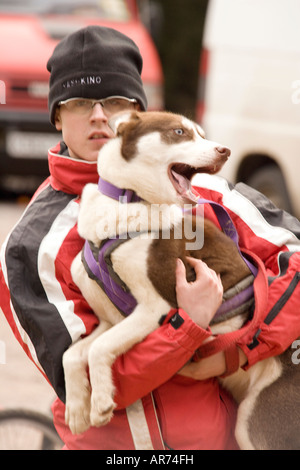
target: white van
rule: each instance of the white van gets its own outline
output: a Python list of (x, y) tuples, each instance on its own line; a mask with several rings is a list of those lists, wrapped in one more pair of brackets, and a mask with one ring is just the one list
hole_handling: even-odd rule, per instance
[(231, 148), (232, 154), (221, 173), (226, 178), (232, 182), (243, 181), (264, 193), (278, 205), (300, 217), (300, 23), (300, 0), (210, 0), (208, 8), (204, 33), (197, 118), (206, 132), (207, 138), (217, 141)]

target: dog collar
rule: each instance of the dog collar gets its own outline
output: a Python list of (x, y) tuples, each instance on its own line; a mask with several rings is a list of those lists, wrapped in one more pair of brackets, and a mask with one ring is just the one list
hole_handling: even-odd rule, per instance
[(137, 202), (141, 201), (142, 200), (133, 190), (123, 189), (120, 188), (101, 178), (99, 178), (98, 185), (98, 190), (103, 194), (122, 203)]

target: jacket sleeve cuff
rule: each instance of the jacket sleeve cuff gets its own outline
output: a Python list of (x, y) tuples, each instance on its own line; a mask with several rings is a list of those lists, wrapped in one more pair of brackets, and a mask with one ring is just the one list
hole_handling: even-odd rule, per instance
[(168, 314), (164, 323), (168, 323), (170, 332), (170, 335), (175, 335), (176, 330), (180, 328), (183, 334), (179, 336), (176, 334), (176, 339), (179, 344), (186, 349), (190, 350), (192, 354), (196, 349), (200, 347), (203, 342), (204, 341), (211, 336), (211, 332), (209, 328), (206, 330), (202, 328), (192, 321), (188, 314), (183, 310), (179, 308), (178, 310), (173, 309)]

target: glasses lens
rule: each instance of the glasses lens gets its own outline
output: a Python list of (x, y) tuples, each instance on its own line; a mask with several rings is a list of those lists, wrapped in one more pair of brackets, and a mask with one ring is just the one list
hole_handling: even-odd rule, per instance
[(122, 98), (112, 98), (114, 97), (103, 100), (103, 110), (109, 114), (112, 114), (123, 111), (129, 109), (133, 109), (135, 105), (135, 102)]
[(84, 114), (88, 112), (92, 109), (92, 101), (87, 99), (75, 99), (67, 102), (65, 104), (67, 108), (70, 112), (73, 112), (79, 114)]

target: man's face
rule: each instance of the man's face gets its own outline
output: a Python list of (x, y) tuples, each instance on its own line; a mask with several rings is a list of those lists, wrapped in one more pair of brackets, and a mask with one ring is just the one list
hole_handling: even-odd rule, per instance
[(99, 103), (93, 107), (88, 115), (83, 115), (72, 113), (63, 105), (58, 108), (56, 114), (56, 129), (62, 132), (63, 139), (69, 150), (70, 157), (77, 158), (92, 162), (97, 160), (98, 154), (103, 145), (109, 141), (114, 135), (111, 129), (108, 125), (108, 119), (102, 107)]

